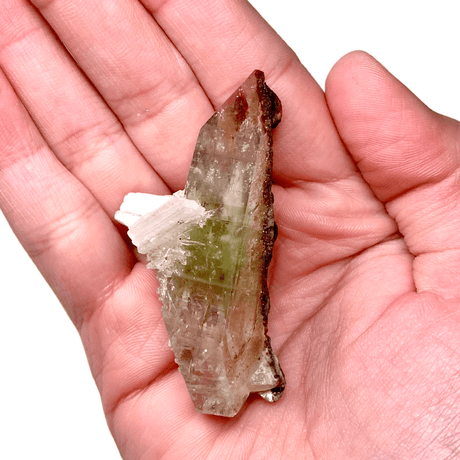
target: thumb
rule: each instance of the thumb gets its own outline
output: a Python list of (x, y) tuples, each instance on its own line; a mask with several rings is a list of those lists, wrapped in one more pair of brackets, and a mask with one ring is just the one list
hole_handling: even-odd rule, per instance
[(435, 113), (428, 108), (371, 56), (362, 52), (353, 52), (341, 59), (331, 70), (326, 83), (326, 98), (339, 133), (365, 179), (377, 197), (385, 203), (388, 212), (396, 221), (409, 249), (416, 257), (414, 263), (414, 279), (418, 292), (431, 291), (447, 297), (460, 297), (460, 246), (458, 236), (460, 232), (460, 180), (458, 171), (460, 163), (460, 126), (458, 122)]

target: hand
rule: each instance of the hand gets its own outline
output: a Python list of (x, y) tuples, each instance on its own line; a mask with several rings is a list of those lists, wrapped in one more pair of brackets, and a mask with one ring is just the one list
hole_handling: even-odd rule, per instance
[[(448, 458), (458, 446), (457, 417), (459, 410), (458, 257), (459, 209), (457, 169), (460, 162), (459, 123), (431, 112), (372, 58), (360, 52), (346, 56), (332, 69), (324, 94), (293, 54), (247, 3), (228, 0), (161, 1), (99, 0), (34, 0), (37, 11), (24, 0), (4, 0), (0, 24), (0, 185), (0, 205), (17, 235), (57, 294), (81, 335), (112, 432), (124, 459), (300, 458), (355, 459), (378, 458)], [(155, 274), (136, 261), (125, 241), (125, 229), (115, 226), (112, 216), (128, 191), (168, 193), (184, 186), (196, 137), (201, 125), (255, 67), (265, 71), (268, 83), (283, 101), (283, 119), (275, 133), (275, 210), (279, 232), (271, 268), (270, 333), (289, 385), (282, 399), (272, 405), (254, 396), (236, 418), (226, 419), (196, 414), (170, 352), (157, 298)]]

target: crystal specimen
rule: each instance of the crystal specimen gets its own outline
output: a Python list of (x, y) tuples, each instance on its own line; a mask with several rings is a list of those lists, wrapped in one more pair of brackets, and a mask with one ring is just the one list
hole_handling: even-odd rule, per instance
[[(266, 281), (276, 230), (273, 213), (272, 178), (272, 129), (279, 123), (281, 116), (281, 102), (265, 83), (263, 72), (256, 70), (249, 77), (209, 120), (200, 131), (185, 190), (171, 197), (147, 198), (141, 194), (128, 195), (115, 218), (129, 226), (129, 234), (140, 253), (147, 254), (150, 269), (155, 267), (160, 284), (159, 295), (163, 303), (163, 316), (175, 357), (197, 411), (205, 413), (232, 417), (238, 412), (251, 392), (257, 392), (268, 401), (277, 401), (284, 390), (284, 377), (267, 335), (267, 319), (269, 308), (269, 295)], [(139, 198), (142, 203), (136, 210)]]

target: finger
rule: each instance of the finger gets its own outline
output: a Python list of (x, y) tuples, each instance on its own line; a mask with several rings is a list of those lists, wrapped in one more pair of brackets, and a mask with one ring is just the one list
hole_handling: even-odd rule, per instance
[(417, 289), (434, 291), (446, 296), (458, 297), (460, 293), (459, 285), (460, 249), (458, 242), (460, 227), (460, 194), (458, 186), (458, 170), (460, 163), (460, 128), (459, 123), (431, 111), (374, 59), (365, 53), (352, 53), (338, 62), (329, 75), (326, 87), (327, 100), (340, 134), (374, 193), (385, 203), (388, 211), (395, 219), (410, 251), (417, 256), (414, 262), (414, 275)]
[(0, 65), (48, 144), (60, 160), (92, 193), (110, 216), (116, 211), (125, 194), (133, 190), (167, 193), (167, 188), (134, 146), (119, 122), (94, 89), (85, 78), (46, 24), (29, 4), (21, 0), (7, 0), (0, 18)]
[(354, 166), (346, 154), (331, 121), (322, 90), (299, 61), (293, 52), (247, 1), (223, 0), (218, 2), (211, 0), (141, 0), (192, 68), (214, 106), (219, 106), (256, 67), (264, 71), (269, 85), (279, 96), (283, 105), (283, 118), (275, 133), (274, 173), (276, 181), (283, 186), (301, 181), (325, 182), (351, 176), (355, 171)]
[(173, 190), (184, 186), (199, 129), (212, 113), (212, 107), (189, 67), (152, 18), (136, 0), (104, 0), (97, 2), (86, 0), (33, 0), (35, 4), (46, 18), (70, 52), (121, 121), (133, 142), (158, 173)]
[(3, 74), (0, 71), (0, 140), (1, 150), (0, 173), (0, 206), (17, 236), (62, 302), (74, 322), (79, 325), (99, 307), (105, 298), (128, 274), (133, 263), (132, 256), (109, 218), (91, 194), (54, 156), (38, 132)]

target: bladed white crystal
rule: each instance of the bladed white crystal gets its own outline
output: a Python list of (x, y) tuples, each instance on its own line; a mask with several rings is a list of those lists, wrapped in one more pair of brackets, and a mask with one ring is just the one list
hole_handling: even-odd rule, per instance
[(172, 267), (168, 260), (183, 260), (186, 255), (179, 242), (186, 237), (191, 227), (203, 224), (212, 213), (195, 201), (185, 198), (183, 189), (171, 195), (167, 196), (139, 193), (129, 193), (125, 198), (119, 210), (115, 215), (115, 219), (128, 227), (128, 235), (140, 254), (145, 254), (149, 262), (148, 267), (159, 270), (170, 272)]
[(125, 197), (119, 209), (115, 214), (115, 220), (128, 227), (129, 228), (138, 220), (143, 216), (159, 208), (168, 202), (173, 197), (170, 195), (156, 195), (144, 193), (128, 193)]

